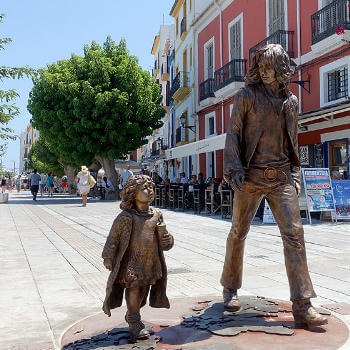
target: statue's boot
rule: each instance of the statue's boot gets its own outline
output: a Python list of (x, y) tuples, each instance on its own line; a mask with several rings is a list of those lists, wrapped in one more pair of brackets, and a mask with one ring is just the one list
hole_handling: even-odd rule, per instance
[(145, 326), (141, 320), (141, 318), (140, 313), (133, 314), (129, 314), (128, 311), (125, 316), (125, 320), (129, 325), (129, 332), (131, 340), (134, 341), (138, 339), (146, 339), (150, 336), (150, 332), (145, 329)]
[(240, 310), (241, 306), (240, 302), (237, 295), (237, 290), (227, 289), (229, 288), (224, 288), (223, 291), (223, 296), (224, 306), (228, 311), (235, 312)]
[(295, 325), (299, 327), (308, 326), (306, 325), (317, 326), (328, 324), (328, 320), (315, 310), (310, 301), (310, 299), (304, 299), (302, 300), (293, 301), (292, 309), (295, 322)]

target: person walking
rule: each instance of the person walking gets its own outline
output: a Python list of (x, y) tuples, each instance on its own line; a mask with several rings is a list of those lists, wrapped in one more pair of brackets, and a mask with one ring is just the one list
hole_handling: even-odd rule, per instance
[(75, 180), (77, 184), (78, 190), (82, 196), (83, 203), (82, 207), (86, 207), (87, 201), (87, 196), (90, 191), (90, 187), (89, 178), (90, 174), (87, 167), (85, 166), (81, 166), (81, 170), (77, 175)]
[(5, 175), (4, 177), (3, 175), (1, 181), (1, 186), (2, 192), (3, 194), (6, 190), (6, 187), (7, 183)]
[(124, 186), (129, 178), (129, 177), (133, 175), (133, 173), (130, 169), (130, 165), (127, 165), (126, 170), (125, 168), (121, 175), (120, 180), (120, 184), (121, 184), (123, 188)]
[(39, 189), (39, 185), (41, 180), (41, 176), (37, 173), (37, 169), (34, 169), (34, 171), (32, 175), (31, 173), (30, 180), (30, 186), (31, 192), (33, 196), (33, 200), (36, 201), (36, 199)]
[(8, 178), (7, 184), (7, 188), (9, 193), (12, 192), (12, 179), (10, 175)]
[(41, 197), (42, 197), (45, 190), (45, 188), (47, 180), (47, 175), (45, 173), (41, 173), (40, 176), (41, 177), (40, 184), (40, 189)]
[(48, 192), (48, 197), (53, 196), (54, 180), (54, 179), (51, 172), (48, 172), (47, 181), (46, 180), (46, 185)]
[(65, 174), (62, 178), (62, 185), (61, 183), (63, 193), (67, 193), (68, 185), (68, 180), (66, 175)]
[(22, 182), (21, 175), (19, 174), (16, 180), (16, 186), (17, 192), (20, 192)]

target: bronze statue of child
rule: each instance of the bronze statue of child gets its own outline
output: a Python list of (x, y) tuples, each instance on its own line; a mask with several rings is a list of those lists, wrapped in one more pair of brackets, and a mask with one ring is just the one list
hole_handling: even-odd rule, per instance
[(170, 308), (169, 301), (166, 295), (167, 271), (163, 251), (171, 249), (174, 243), (173, 236), (168, 233), (160, 211), (149, 206), (154, 198), (153, 180), (147, 175), (135, 175), (128, 179), (121, 194), (122, 201), (119, 207), (123, 210), (115, 219), (104, 247), (102, 255), (105, 267), (111, 271), (107, 284), (106, 293), (103, 309), (107, 315), (111, 317), (111, 310), (121, 306), (124, 292), (127, 306), (126, 320), (129, 325), (129, 332), (132, 340), (147, 338), (150, 334), (141, 321), (140, 310), (145, 304), (149, 293), (149, 303), (151, 307), (160, 308)]

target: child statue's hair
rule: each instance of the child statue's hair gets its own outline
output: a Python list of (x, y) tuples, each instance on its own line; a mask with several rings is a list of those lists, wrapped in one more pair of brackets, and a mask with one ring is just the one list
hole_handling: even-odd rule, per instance
[(123, 210), (127, 210), (134, 209), (135, 207), (135, 199), (137, 191), (139, 186), (143, 186), (145, 184), (149, 185), (154, 186), (154, 184), (152, 180), (149, 176), (145, 175), (133, 175), (135, 176), (130, 176), (125, 185), (121, 193), (120, 194), (122, 202), (121, 200), (120, 208)]

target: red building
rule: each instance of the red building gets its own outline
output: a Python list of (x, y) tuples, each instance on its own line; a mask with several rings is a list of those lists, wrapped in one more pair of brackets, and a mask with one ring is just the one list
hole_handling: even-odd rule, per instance
[(255, 50), (269, 43), (277, 43), (282, 45), (293, 60), (295, 71), (290, 88), (299, 99), (300, 128), (299, 141), (301, 162), (303, 167), (329, 167), (334, 174), (349, 179), (350, 106), (349, 87), (350, 43), (350, 12), (348, 0), (310, 0), (306, 1), (296, 0), (232, 0), (230, 1), (218, 1), (216, 6), (209, 7), (205, 14), (197, 31), (197, 85), (199, 89), (196, 109), (198, 114), (199, 138), (205, 152), (199, 154), (199, 166), (205, 177), (212, 176), (221, 179), (223, 172), (223, 142), (229, 121), (235, 94), (244, 84), (244, 76), (249, 66), (250, 57)]

